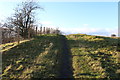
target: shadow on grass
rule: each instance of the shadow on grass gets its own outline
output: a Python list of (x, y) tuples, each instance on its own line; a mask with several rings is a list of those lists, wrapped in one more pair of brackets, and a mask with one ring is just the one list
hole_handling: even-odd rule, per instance
[[(30, 65), (35, 65), (33, 61), (34, 61), (34, 59), (38, 57), (38, 54), (39, 56), (41, 52), (42, 53), (45, 49), (45, 47), (43, 45), (47, 44), (45, 42), (45, 38), (43, 37), (38, 37), (43, 41), (39, 41), (39, 40), (40, 39), (36, 38), (33, 40), (26, 42), (20, 44), (12, 48), (8, 51), (2, 53), (2, 67), (3, 73), (6, 73), (3, 71), (5, 71), (7, 67), (8, 69), (7, 65), (8, 66), (10, 67), (10, 64), (11, 66), (12, 64), (11, 69), (8, 70), (6, 72), (9, 72), (9, 74), (2, 76), (5, 77), (9, 77), (9, 79), (11, 75), (13, 75), (22, 74), (22, 73), (26, 68), (32, 66)], [(23, 69), (22, 69), (18, 71), (16, 71), (17, 67), (21, 66), (19, 65), (23, 65)], [(49, 41), (46, 40), (46, 42), (50, 43), (49, 42)]]
[(60, 69), (59, 72), (60, 70), (60, 74), (59, 78), (69, 78), (73, 79), (73, 74), (72, 61), (72, 53), (71, 53), (69, 45), (66, 37), (65, 36), (61, 36), (61, 41), (60, 42), (62, 45), (62, 50), (60, 58), (59, 62), (60, 60)]
[[(19, 78), (28, 67), (29, 71), (31, 70), (31, 66), (35, 66), (39, 68), (38, 69), (37, 71), (33, 71), (33, 72), (28, 74), (28, 75), (24, 74), (25, 76), (25, 77), (29, 75), (32, 79), (37, 78), (73, 78), (72, 75), (72, 68), (71, 54), (69, 49), (67, 45), (67, 41), (65, 37), (61, 35), (53, 36), (49, 36), (46, 35), (42, 36), (38, 36), (34, 39), (30, 41), (19, 44), (19, 45), (12, 48), (9, 51), (3, 52), (2, 58), (3, 64), (2, 62), (3, 69), (3, 73), (8, 73), (2, 76), (4, 77), (11, 78), (11, 76), (16, 76), (16, 78)], [(41, 57), (42, 62), (43, 60), (42, 64), (35, 64), (37, 63), (33, 61), (37, 59), (40, 54), (46, 51), (46, 47), (47, 49), (50, 45), (48, 44), (53, 44), (53, 45), (49, 52), (43, 57)], [(23, 67), (23, 68), (19, 70), (15, 70), (22, 65)], [(59, 52), (55, 53), (56, 49)], [(50, 63), (50, 61), (53, 61), (53, 63)], [(38, 70), (40, 69), (41, 67), (41, 70)]]
[[(104, 70), (105, 68), (105, 73), (107, 74), (106, 78), (110, 78), (111, 79), (115, 78), (116, 80), (116, 78), (119, 79), (120, 77), (119, 78), (120, 74), (115, 72), (119, 69), (120, 69), (120, 64), (116, 63), (115, 60), (110, 59), (113, 58), (110, 56), (112, 56), (111, 54), (107, 54), (105, 53), (99, 52), (95, 54), (91, 54), (92, 49), (94, 51), (96, 51), (99, 47), (99, 49), (102, 48), (106, 48), (113, 49), (117, 51), (118, 50), (117, 48), (119, 47), (118, 42), (119, 44), (120, 40), (116, 39), (117, 38), (113, 38), (105, 37), (95, 36), (95, 38), (100, 38), (103, 40), (90, 41), (86, 39), (80, 37), (83, 37), (78, 35), (77, 37), (69, 38), (69, 43), (71, 48), (77, 48), (75, 49), (81, 48), (85, 48), (85, 51), (89, 53), (87, 54), (74, 54), (72, 55), (73, 57), (76, 56), (80, 57), (86, 55), (91, 56), (92, 59), (97, 60), (99, 57), (100, 59), (101, 66)], [(95, 75), (91, 75), (91, 73), (80, 73), (79, 75), (83, 76), (81, 75), (97, 76)]]
[[(86, 73), (79, 73), (81, 74), (77, 74), (80, 76), (84, 75), (85, 76), (98, 76), (96, 74)], [(77, 76), (78, 75), (76, 75), (76, 76)]]
[[(50, 42), (51, 43), (55, 44), (56, 43), (56, 39), (59, 37), (55, 36), (38, 36), (36, 37), (35, 38), (35, 39), (30, 41), (19, 44), (19, 45), (12, 48), (8, 51), (2, 53), (2, 72), (4, 73), (7, 75), (5, 75), (2, 77), (6, 77), (10, 78), (12, 74), (13, 75), (17, 75), (20, 76), (17, 74), (22, 74), (22, 73), (25, 69), (30, 67), (32, 66), (39, 65), (35, 63), (37, 62), (34, 62), (34, 61), (41, 53), (45, 51), (45, 48), (49, 47)], [(21, 64), (23, 67), (23, 69), (17, 71), (16, 69), (20, 66)], [(37, 77), (41, 77), (43, 76), (39, 76)], [(6, 73), (9, 73), (7, 74)]]
[(104, 70), (105, 68), (106, 78), (111, 79), (115, 79), (113, 78), (118, 79), (120, 78), (120, 74), (115, 72), (117, 72), (117, 71), (120, 67), (119, 68), (120, 65), (114, 62), (115, 61), (111, 59), (112, 54), (111, 56), (111, 54), (101, 53), (103, 52), (99, 52), (96, 54), (90, 54), (90, 55), (93, 59), (100, 58), (101, 65)]
[[(96, 36), (95, 38), (100, 38), (104, 40), (101, 40), (89, 41), (84, 38), (78, 37), (75, 38), (77, 39), (73, 38), (75, 39), (70, 39), (69, 42), (71, 47), (73, 48), (76, 47), (74, 48), (79, 47), (91, 48), (95, 48), (93, 49), (96, 50), (99, 48), (105, 48), (110, 46), (115, 47), (116, 50), (119, 49), (120, 45), (119, 46), (120, 42), (120, 39), (113, 38), (105, 37)], [(91, 40), (92, 40), (92, 39), (91, 38)], [(82, 44), (82, 45), (81, 46), (81, 44)]]

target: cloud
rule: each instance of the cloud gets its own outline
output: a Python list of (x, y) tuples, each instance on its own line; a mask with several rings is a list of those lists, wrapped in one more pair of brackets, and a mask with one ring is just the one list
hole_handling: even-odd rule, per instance
[(60, 30), (67, 34), (73, 34), (80, 33), (93, 35), (97, 35), (106, 36), (111, 36), (109, 35), (114, 34), (118, 35), (118, 29), (117, 28), (111, 29), (113, 28), (98, 28), (86, 27), (82, 27), (80, 28), (60, 28)]
[[(103, 27), (99, 28), (101, 27), (97, 28), (99, 27), (93, 28), (95, 27), (90, 27), (90, 25), (88, 24), (83, 24), (82, 26), (84, 27), (73, 27), (69, 28), (63, 27), (64, 26), (59, 27), (59, 31), (60, 29), (63, 33), (68, 34), (73, 34), (80, 33), (85, 34), (96, 35), (107, 36), (111, 36), (111, 34), (115, 34), (118, 35), (118, 30), (116, 26), (113, 30), (113, 28), (101, 28)], [(54, 29), (58, 28), (57, 25), (56, 27), (52, 21), (40, 21), (42, 22), (38, 22), (40, 23), (45, 27), (54, 28)]]
[(64, 29), (63, 30), (63, 31), (70, 32), (73, 34), (76, 33), (81, 33), (85, 34), (96, 35), (107, 36), (111, 36), (111, 34), (116, 34), (118, 37), (118, 28), (116, 27), (109, 28), (97, 27), (95, 28), (90, 26), (90, 24), (83, 24), (83, 27), (76, 28)]

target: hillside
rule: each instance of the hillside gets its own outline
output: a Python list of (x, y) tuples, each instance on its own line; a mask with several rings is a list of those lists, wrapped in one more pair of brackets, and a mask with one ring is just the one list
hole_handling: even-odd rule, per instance
[(3, 47), (2, 54), (2, 69), (3, 73), (1, 76), (4, 78), (2, 79), (11, 78), (23, 79), (28, 78), (54, 78), (52, 77), (59, 78), (87, 78), (85, 79), (92, 78), (120, 78), (120, 54), (119, 50), (118, 52), (117, 50), (118, 44), (120, 41), (116, 38), (104, 37), (87, 35), (83, 34), (73, 34), (69, 35), (65, 35), (67, 36), (59, 35), (44, 35), (38, 36), (31, 40), (27, 40), (22, 42), (18, 45), (17, 43), (14, 47), (14, 43), (3, 44), (5, 45), (0, 45), (1, 46)]
[(69, 35), (67, 36), (71, 50), (72, 56), (72, 63), (74, 64), (72, 64), (74, 72), (74, 78), (109, 78), (107, 79), (112, 78), (120, 78), (120, 61), (118, 61), (118, 59), (120, 60), (119, 57), (120, 59), (120, 52), (116, 51), (118, 46), (118, 43), (120, 43), (120, 39), (119, 42), (117, 38), (104, 37), (98, 36), (94, 36), (82, 34), (72, 34), (74, 35)]
[(22, 79), (27, 78), (42, 78), (57, 77), (61, 77), (61, 75), (60, 71), (63, 69), (60, 69), (64, 67), (60, 66), (63, 64), (61, 60), (60, 60), (62, 55), (61, 53), (63, 52), (62, 47), (63, 49), (62, 42), (63, 38), (64, 40), (64, 36), (50, 35), (42, 35), (44, 36), (39, 36), (30, 41), (25, 42), (18, 45), (14, 47), (13, 47), (7, 51), (4, 51), (2, 54), (3, 57), (2, 58), (3, 63), (2, 64), (3, 73), (2, 75), (3, 79), (10, 78), (18, 78)]

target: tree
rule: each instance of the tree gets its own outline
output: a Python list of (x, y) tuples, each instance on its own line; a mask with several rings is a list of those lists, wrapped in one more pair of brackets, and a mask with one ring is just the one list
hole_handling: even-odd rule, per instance
[(15, 10), (15, 14), (10, 18), (9, 18), (11, 26), (12, 25), (14, 25), (14, 28), (19, 28), (19, 32), (22, 37), (24, 38), (28, 38), (28, 33), (30, 32), (28, 32), (30, 28), (32, 28), (35, 22), (35, 11), (38, 9), (44, 9), (42, 8), (35, 2), (29, 1), (31, 2), (22, 2), (22, 4), (18, 5), (18, 6)]

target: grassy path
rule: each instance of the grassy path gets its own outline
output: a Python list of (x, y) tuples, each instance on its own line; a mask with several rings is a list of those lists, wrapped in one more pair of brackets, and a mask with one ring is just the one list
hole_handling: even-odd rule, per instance
[(61, 42), (62, 36), (56, 35), (42, 35), (44, 36), (39, 36), (34, 39), (33, 40), (22, 43), (14, 47), (13, 47), (5, 52), (3, 52), (2, 57), (3, 55), (2, 59), (3, 63), (2, 64), (2, 70), (3, 74), (1, 76), (5, 79), (10, 79), (15, 78), (20, 79), (24, 79), (29, 78), (27, 79), (36, 78), (51, 78), (53, 77), (58, 78), (58, 77), (61, 73), (59, 72), (60, 68), (60, 64), (61, 59), (60, 58), (62, 50), (62, 44)]
[(65, 36), (63, 36), (61, 40), (62, 46), (62, 50), (63, 52), (61, 53), (61, 57), (60, 60), (61, 58), (60, 64), (61, 62), (60, 68), (61, 66), (60, 71), (60, 78), (73, 78), (72, 65), (72, 61), (71, 57), (72, 59), (71, 54), (67, 41), (67, 40)]
[(120, 58), (118, 54), (120, 54), (120, 52), (116, 50), (117, 48), (117, 43), (119, 43), (118, 40), (114, 38), (101, 37), (97, 36), (83, 35), (78, 34), (74, 35), (70, 35), (66, 36), (60, 35), (44, 35), (38, 36), (32, 40), (23, 42), (18, 45), (15, 43), (9, 43), (5, 45), (0, 45), (2, 48), (3, 53), (2, 54), (2, 75), (1, 75), (5, 80), (14, 78), (20, 79), (24, 79), (43, 78), (73, 78), (86, 78), (84, 79), (93, 78), (104, 78), (109, 79), (116, 78), (120, 78)]

